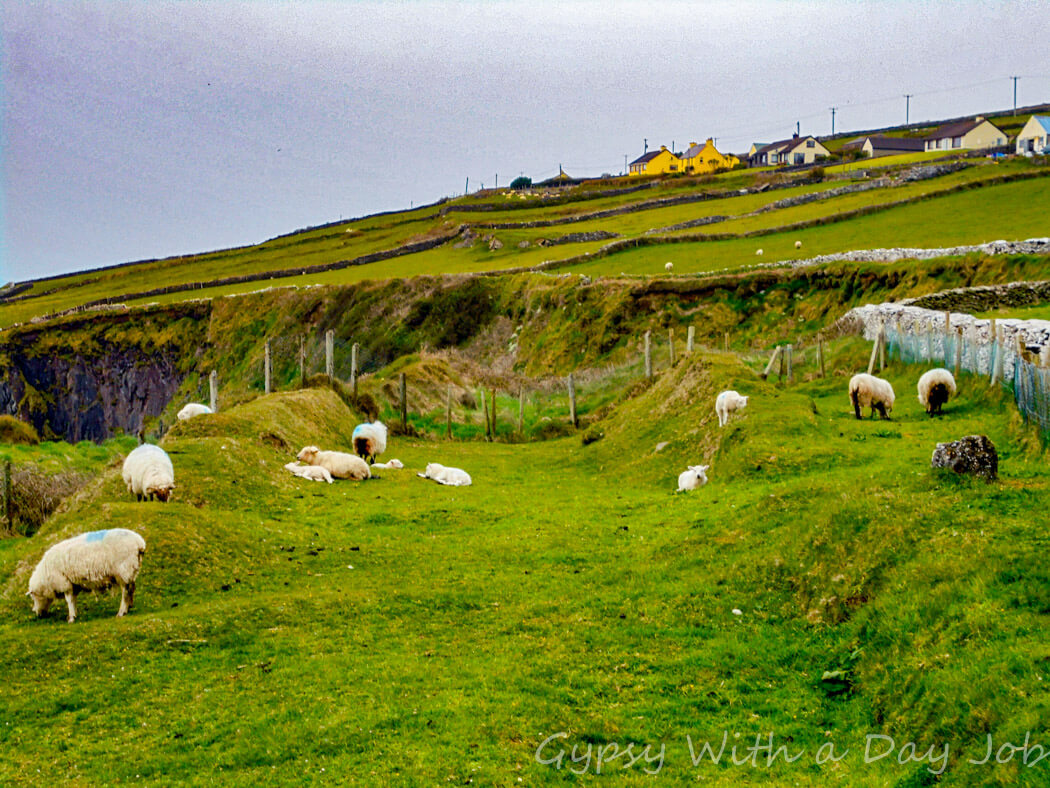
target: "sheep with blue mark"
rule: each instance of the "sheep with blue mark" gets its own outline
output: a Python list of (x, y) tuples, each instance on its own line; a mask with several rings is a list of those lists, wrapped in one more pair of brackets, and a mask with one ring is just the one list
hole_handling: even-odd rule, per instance
[(354, 447), (355, 453), (370, 464), (374, 463), (377, 457), (385, 451), (387, 442), (387, 427), (379, 421), (356, 425), (351, 437)]

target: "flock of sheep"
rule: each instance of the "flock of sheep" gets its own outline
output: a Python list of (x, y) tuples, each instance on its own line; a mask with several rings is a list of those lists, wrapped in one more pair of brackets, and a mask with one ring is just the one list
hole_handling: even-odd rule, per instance
[[(117, 528), (80, 534), (55, 544), (45, 552), (30, 578), (27, 594), (38, 617), (44, 616), (57, 598), (64, 597), (67, 607), (67, 619), (71, 624), (77, 617), (76, 598), (80, 591), (101, 591), (117, 585), (123, 593), (117, 617), (124, 616), (132, 606), (136, 581), (146, 547), (144, 539), (135, 531)], [(352, 435), (355, 454), (336, 451), (323, 451), (315, 446), (304, 447), (297, 455), (297, 461), (283, 466), (295, 475), (306, 479), (331, 483), (336, 479), (364, 480), (371, 478), (373, 468), (398, 469), (405, 467), (397, 458), (385, 463), (375, 462), (387, 447), (387, 429), (380, 421), (357, 425)], [(174, 469), (169, 455), (158, 445), (142, 444), (129, 453), (123, 465), (122, 476), (128, 491), (139, 501), (156, 499), (166, 503), (175, 488)], [(431, 463), (418, 476), (444, 485), (465, 486), (472, 484), (471, 476), (462, 469)], [(207, 406), (192, 402), (179, 411), (178, 418), (184, 420), (213, 412)]]

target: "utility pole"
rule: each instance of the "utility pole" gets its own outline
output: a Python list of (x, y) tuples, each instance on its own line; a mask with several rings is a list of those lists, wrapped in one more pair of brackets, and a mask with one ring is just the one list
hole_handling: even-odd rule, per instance
[(1016, 116), (1017, 100), (1017, 82), (1020, 76), (1012, 76), (1009, 78), (1013, 80), (1013, 110), (1012, 114)]
[(915, 94), (903, 94), (906, 99), (906, 125), (909, 125), (910, 119), (910, 98)]
[(796, 130), (795, 135), (797, 138), (800, 134), (800, 123), (798, 120), (796, 123)]
[(831, 131), (833, 137), (835, 133), (835, 115), (838, 107), (830, 107), (831, 114), (831, 118), (832, 122)]
[(496, 173), (495, 176), (495, 189), (499, 190), (498, 189), (498, 173)]
[(647, 138), (643, 138), (644, 147), (643, 150), (643, 154), (647, 153), (647, 149), (648, 145), (647, 142)]
[(628, 162), (627, 164), (628, 155), (626, 152), (624, 155), (624, 163), (623, 174), (626, 175), (628, 174)]
[(465, 189), (464, 193), (465, 195), (470, 192), (469, 191), (469, 175), (466, 179)]

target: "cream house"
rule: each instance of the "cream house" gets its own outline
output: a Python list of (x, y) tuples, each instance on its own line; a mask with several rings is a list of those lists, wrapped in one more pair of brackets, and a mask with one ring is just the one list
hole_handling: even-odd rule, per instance
[(926, 151), (994, 148), (1006, 145), (1008, 140), (1005, 133), (981, 116), (977, 116), (973, 121), (962, 121), (944, 126), (924, 139)]
[(1023, 155), (1040, 154), (1050, 153), (1050, 116), (1042, 116), (1032, 115), (1019, 133), (1016, 142), (1016, 152)]

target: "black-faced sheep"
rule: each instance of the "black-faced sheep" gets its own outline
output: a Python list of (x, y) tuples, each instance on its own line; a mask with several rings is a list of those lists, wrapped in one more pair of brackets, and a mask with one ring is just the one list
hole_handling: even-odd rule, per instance
[(326, 468), (334, 478), (343, 479), (362, 480), (370, 478), (371, 474), (368, 464), (362, 458), (347, 453), (331, 451), (323, 451), (315, 446), (307, 446), (300, 451), (296, 458), (308, 465), (314, 465)]
[(387, 428), (379, 421), (357, 425), (352, 434), (354, 449), (358, 456), (366, 460), (371, 464), (375, 462), (375, 459), (385, 451), (387, 442)]
[(853, 375), (849, 382), (849, 396), (854, 408), (856, 419), (862, 419), (861, 409), (870, 407), (872, 418), (877, 410), (882, 419), (889, 419), (889, 413), (892, 409), (895, 397), (891, 384), (887, 381), (865, 373)]
[(34, 613), (39, 617), (45, 615), (53, 602), (60, 595), (64, 596), (67, 606), (67, 621), (73, 623), (77, 615), (76, 600), (77, 593), (83, 590), (102, 591), (116, 584), (121, 588), (121, 602), (117, 617), (124, 616), (132, 606), (136, 580), (146, 546), (142, 537), (134, 531), (118, 528), (81, 534), (58, 543), (47, 550), (35, 569), (29, 581), (27, 596), (32, 600)]
[(948, 369), (938, 368), (925, 372), (918, 381), (918, 399), (931, 417), (942, 412), (942, 407), (956, 392), (956, 384), (952, 374)]
[(122, 475), (129, 492), (135, 495), (138, 501), (156, 498), (163, 502), (167, 501), (175, 487), (173, 466), (167, 453), (159, 446), (144, 444), (139, 446), (130, 453), (123, 464)]

